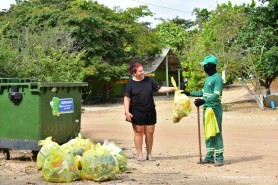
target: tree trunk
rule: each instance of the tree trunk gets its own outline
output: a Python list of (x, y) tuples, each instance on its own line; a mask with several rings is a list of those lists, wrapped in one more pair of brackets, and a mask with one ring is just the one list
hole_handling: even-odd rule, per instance
[(270, 92), (270, 88), (266, 88), (265, 90), (266, 96), (270, 95), (271, 93)]
[(271, 84), (273, 80), (273, 78), (266, 78), (265, 81), (261, 81), (260, 79), (261, 84), (265, 87), (265, 95), (267, 96), (271, 94), (270, 87)]

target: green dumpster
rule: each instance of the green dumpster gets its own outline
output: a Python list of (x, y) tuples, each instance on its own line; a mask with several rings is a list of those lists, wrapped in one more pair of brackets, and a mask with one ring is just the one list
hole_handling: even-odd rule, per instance
[(29, 79), (1, 78), (0, 79), (0, 149), (13, 149), (39, 151), (38, 141), (50, 136), (52, 136), (53, 141), (55, 141), (60, 144), (64, 143), (77, 136), (80, 131), (81, 118), (82, 90), (88, 83), (68, 83), (55, 83), (39, 82)]

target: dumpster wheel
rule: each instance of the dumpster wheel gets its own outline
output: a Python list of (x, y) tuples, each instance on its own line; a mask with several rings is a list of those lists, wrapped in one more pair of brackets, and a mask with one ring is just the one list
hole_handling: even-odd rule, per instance
[(3, 150), (4, 155), (6, 155), (6, 160), (10, 160), (10, 153), (9, 149), (5, 148), (1, 149)]
[(39, 151), (33, 151), (32, 149), (32, 160), (36, 162), (37, 156)]

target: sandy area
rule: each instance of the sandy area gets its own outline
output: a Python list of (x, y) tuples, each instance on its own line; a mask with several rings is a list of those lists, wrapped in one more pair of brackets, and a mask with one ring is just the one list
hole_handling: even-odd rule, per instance
[[(81, 133), (95, 142), (101, 142), (105, 139), (113, 141), (123, 148), (128, 158), (128, 167), (127, 171), (117, 175), (115, 179), (100, 184), (166, 184), (194, 184), (199, 185), (203, 184), (210, 185), (216, 184), (239, 185), (249, 184), (256, 185), (274, 185), (278, 184), (278, 162), (277, 158), (278, 150), (278, 139), (277, 135), (278, 127), (278, 109), (274, 110), (259, 110), (257, 104), (251, 101), (248, 101), (250, 97), (244, 89), (238, 86), (234, 86), (223, 91), (223, 101), (226, 103), (232, 103), (228, 110), (224, 112), (223, 119), (224, 155), (225, 159), (224, 166), (220, 167), (215, 167), (212, 165), (198, 165), (199, 155), (198, 134), (197, 119), (197, 111), (194, 105), (190, 116), (182, 119), (180, 123), (174, 124), (172, 121), (172, 106), (173, 96), (165, 97), (155, 97), (158, 117), (158, 122), (156, 127), (153, 151), (156, 161), (147, 161), (139, 162), (135, 160), (136, 152), (133, 142), (133, 132), (130, 123), (125, 121), (123, 106), (122, 104), (108, 104), (93, 106), (85, 106), (85, 111), (82, 115)], [(31, 151), (11, 151), (11, 160), (7, 161), (4, 155), (0, 155), (0, 184), (4, 185), (21, 184), (52, 184), (45, 181), (40, 171), (36, 170), (35, 166), (35, 162), (31, 160)], [(99, 184), (91, 181), (77, 181), (69, 184)], [(204, 139), (202, 133), (202, 157), (205, 153)], [(191, 98), (192, 103), (195, 100)], [(203, 126), (200, 131), (203, 132)]]

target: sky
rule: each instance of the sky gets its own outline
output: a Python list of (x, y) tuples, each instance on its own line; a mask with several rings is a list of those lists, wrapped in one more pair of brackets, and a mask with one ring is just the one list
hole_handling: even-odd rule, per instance
[[(134, 7), (138, 7), (141, 5), (147, 5), (150, 11), (154, 13), (154, 17), (147, 17), (139, 21), (147, 21), (152, 23), (152, 27), (161, 22), (159, 20), (155, 20), (155, 18), (171, 19), (177, 17), (177, 16), (184, 19), (189, 19), (194, 20), (195, 16), (191, 14), (194, 8), (206, 8), (209, 10), (214, 10), (218, 4), (227, 3), (227, 0), (93, 0), (108, 7), (112, 9), (116, 6), (118, 6), (123, 9)], [(0, 9), (5, 9), (9, 8), (10, 4), (15, 3), (15, 0), (0, 0)], [(249, 5), (253, 0), (231, 0), (232, 5), (236, 5), (234, 4), (240, 5), (244, 3)], [(258, 0), (254, 0), (259, 6)]]

